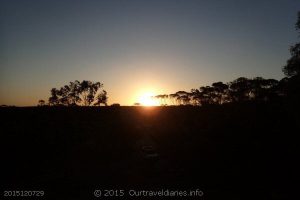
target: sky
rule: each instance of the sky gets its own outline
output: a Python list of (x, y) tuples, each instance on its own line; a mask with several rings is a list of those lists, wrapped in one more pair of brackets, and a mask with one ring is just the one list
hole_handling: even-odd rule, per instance
[(23, 106), (29, 106), (36, 105), (39, 99), (47, 100), (50, 95), (50, 89), (54, 87), (58, 88), (75, 80), (85, 80), (98, 81), (104, 84), (104, 88), (108, 93), (108, 104), (117, 103), (124, 105), (132, 105), (143, 93), (167, 94), (182, 90), (189, 91), (193, 88), (211, 84), (218, 81), (229, 82), (241, 76), (252, 78), (259, 76), (270, 78), (280, 79), (284, 76), (281, 70), (289, 56), (289, 47), (298, 41), (295, 25), (300, 7), (299, 0), (198, 0), (36, 0), (0, 0), (0, 104)]

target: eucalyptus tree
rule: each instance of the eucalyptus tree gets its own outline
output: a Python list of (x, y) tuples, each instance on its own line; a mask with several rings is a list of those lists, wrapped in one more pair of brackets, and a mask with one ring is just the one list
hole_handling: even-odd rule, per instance
[[(289, 77), (294, 77), (294, 76), (299, 78), (300, 74), (300, 44), (299, 42), (294, 45), (290, 47), (290, 51), (291, 57), (287, 60), (287, 64), (283, 67), (283, 71), (286, 76)], [(296, 29), (299, 33), (298, 37), (300, 37), (300, 10), (298, 13), (298, 18), (296, 23), (295, 26)]]
[(107, 99), (108, 101), (107, 92), (104, 90), (100, 92), (96, 95), (94, 105), (96, 106), (100, 106), (101, 104), (105, 104), (103, 105), (107, 106)]
[(241, 78), (236, 79), (233, 81), (229, 83), (230, 93), (231, 96), (233, 101), (237, 101), (235, 102), (249, 100), (250, 98), (251, 87), (251, 83), (250, 79), (243, 77), (239, 77)]
[(104, 90), (100, 90), (103, 86), (103, 84), (99, 82), (95, 82), (83, 80), (82, 82), (81, 82), (77, 80), (73, 82), (71, 82), (67, 85), (64, 86), (59, 89), (53, 88), (51, 90), (51, 96), (49, 99), (49, 105), (56, 106), (54, 105), (75, 106), (87, 106), (98, 105), (102, 104), (107, 105), (107, 92)]
[(228, 88), (229, 88), (227, 84), (225, 84), (222, 82), (216, 82), (212, 84), (214, 96), (213, 99), (214, 97), (214, 102), (218, 102), (216, 103), (221, 104), (224, 102), (226, 102), (225, 98), (227, 97), (228, 93)]

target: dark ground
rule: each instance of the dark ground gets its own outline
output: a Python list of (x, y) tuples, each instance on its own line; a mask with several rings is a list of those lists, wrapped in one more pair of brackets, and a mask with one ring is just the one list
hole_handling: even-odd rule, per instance
[[(82, 107), (78, 108), (62, 107), (1, 108), (1, 145), (2, 149), (1, 164), (4, 190), (45, 190), (45, 196), (40, 199), (50, 198), (55, 199), (96, 199), (93, 194), (95, 189), (110, 189), (114, 190), (125, 189), (165, 189), (180, 190), (199, 189), (203, 191), (205, 195), (197, 199), (290, 199), (300, 188), (293, 183), (300, 182), (295, 173), (299, 170), (297, 163), (299, 158), (297, 134), (299, 134), (299, 116), (294, 112), (290, 112), (284, 106), (252, 103), (230, 104), (221, 106), (197, 107), (186, 106), (149, 108), (137, 107)], [(153, 148), (148, 151), (144, 147)]]

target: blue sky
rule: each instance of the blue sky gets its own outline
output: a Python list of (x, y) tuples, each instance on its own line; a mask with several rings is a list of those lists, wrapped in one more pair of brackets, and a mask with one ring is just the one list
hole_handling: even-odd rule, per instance
[(35, 0), (0, 0), (1, 4), (0, 9), (0, 104), (17, 105), (22, 106), (35, 105), (39, 99), (45, 99), (49, 97), (51, 88), (61, 86), (75, 80), (89, 80), (102, 82), (109, 95), (109, 103), (120, 103), (124, 105), (131, 105), (137, 100), (138, 96), (146, 92), (159, 93), (171, 93), (180, 90), (188, 90), (219, 81), (228, 82), (241, 76), (250, 77), (261, 76), (267, 78), (279, 79), (283, 77), (281, 69), (289, 57), (289, 47), (299, 40), (294, 26), (300, 6), (300, 2), (295, 0), (257, 0), (249, 1), (243, 0), (211, 1), (179, 0), (84, 0), (80, 1), (76, 0)]

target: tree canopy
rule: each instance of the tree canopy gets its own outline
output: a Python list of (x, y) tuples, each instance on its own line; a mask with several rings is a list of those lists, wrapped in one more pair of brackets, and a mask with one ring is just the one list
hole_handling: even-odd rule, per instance
[(81, 82), (77, 80), (69, 83), (69, 85), (66, 85), (60, 88), (61, 89), (52, 88), (50, 92), (51, 92), (51, 96), (49, 98), (49, 105), (54, 106), (62, 105), (65, 106), (99, 106), (102, 104), (107, 105), (107, 101), (108, 99), (106, 90), (102, 90), (103, 86), (103, 84), (99, 82), (95, 82), (84, 80)]
[(191, 89), (191, 92), (179, 91), (173, 94), (166, 95), (166, 94), (154, 96), (166, 105), (168, 100), (169, 105), (197, 105), (218, 104), (222, 104), (231, 102), (252, 101), (250, 100), (263, 101), (267, 101), (276, 98), (280, 96), (282, 92), (281, 88), (279, 86), (279, 81), (272, 79), (265, 79), (261, 77), (257, 77), (252, 79), (241, 77), (226, 84), (222, 82), (216, 82), (209, 86), (202, 86), (198, 89)]
[[(286, 76), (290, 77), (297, 76), (299, 77), (300, 73), (300, 43), (296, 43), (296, 44), (290, 47), (290, 51), (291, 57), (287, 60), (287, 64), (283, 67), (283, 71)], [(295, 25), (296, 29), (299, 33), (298, 37), (300, 37), (300, 10), (298, 13), (298, 19)]]

